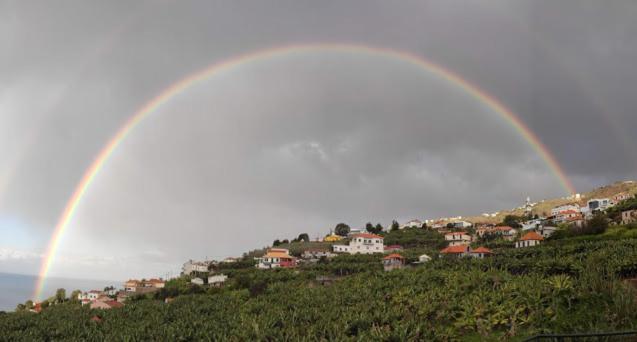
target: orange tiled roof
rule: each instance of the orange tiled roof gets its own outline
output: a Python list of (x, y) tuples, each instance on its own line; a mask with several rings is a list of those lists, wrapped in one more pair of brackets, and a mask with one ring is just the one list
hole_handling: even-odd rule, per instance
[(391, 259), (404, 259), (404, 257), (402, 255), (394, 253), (395, 254), (391, 254), (383, 258), (384, 259), (386, 260)]
[(532, 231), (524, 235), (520, 240), (521, 241), (535, 240), (542, 241), (544, 238), (536, 232)]
[(466, 245), (458, 245), (454, 246), (450, 246), (443, 249), (440, 253), (445, 254), (459, 254), (464, 253), (468, 251), (468, 246)]
[(478, 247), (478, 248), (472, 251), (472, 253), (478, 253), (489, 254), (493, 254), (493, 253), (490, 249), (483, 247)]

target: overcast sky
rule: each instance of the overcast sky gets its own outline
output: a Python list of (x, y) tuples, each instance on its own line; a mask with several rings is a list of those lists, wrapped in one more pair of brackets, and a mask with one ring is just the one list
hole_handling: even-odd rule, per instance
[[(580, 192), (617, 180), (635, 179), (637, 167), (637, 95), (637, 4), (633, 1), (314, 1), (234, 1), (211, 2), (165, 1), (116, 2), (58, 1), (0, 1), (0, 271), (36, 274), (42, 254), (59, 217), (81, 176), (110, 137), (137, 109), (176, 81), (219, 60), (271, 47), (304, 43), (350, 43), (406, 51), (448, 68), (503, 102), (547, 145)], [(492, 109), (458, 87), (433, 74), (385, 56), (337, 51), (320, 51), (258, 61), (228, 71), (187, 90), (146, 119), (124, 141), (89, 188), (65, 234), (51, 275), (103, 279), (165, 275), (188, 259), (221, 258), (270, 244), (275, 238), (292, 238), (305, 231), (313, 237), (326, 234), (338, 221), (359, 227), (370, 221), (387, 225), (392, 221), (475, 214), (518, 206), (527, 196), (536, 199), (566, 195), (558, 179), (526, 141)]]

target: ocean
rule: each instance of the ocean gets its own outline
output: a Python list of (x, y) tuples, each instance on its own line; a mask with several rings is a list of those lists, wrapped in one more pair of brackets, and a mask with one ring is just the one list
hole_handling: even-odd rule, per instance
[[(0, 273), (0, 311), (13, 311), (19, 303), (23, 303), (27, 300), (31, 298), (37, 278), (36, 276), (5, 273)], [(93, 280), (62, 278), (47, 278), (44, 289), (44, 293), (45, 297), (53, 296), (58, 288), (65, 288), (68, 297), (73, 290), (80, 290), (87, 291), (92, 289), (101, 290), (105, 287), (112, 285), (117, 288), (121, 288), (121, 281), (117, 282), (104, 280)]]

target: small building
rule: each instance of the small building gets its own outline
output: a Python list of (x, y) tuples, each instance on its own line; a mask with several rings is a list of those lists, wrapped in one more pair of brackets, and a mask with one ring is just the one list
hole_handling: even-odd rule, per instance
[(162, 279), (161, 278), (157, 279), (153, 278), (142, 282), (142, 286), (145, 287), (162, 288), (166, 287), (165, 286), (165, 281)]
[(124, 283), (124, 290), (127, 291), (131, 292), (135, 292), (138, 287), (141, 287), (141, 282), (138, 280), (134, 279), (130, 279)]
[(470, 222), (466, 221), (455, 221), (457, 222), (453, 222), (453, 227), (456, 229), (465, 229), (470, 228), (474, 225)]
[(516, 248), (532, 247), (533, 246), (539, 245), (544, 239), (541, 235), (534, 231), (533, 231), (526, 233), (520, 240), (516, 242)]
[(183, 264), (182, 269), (182, 274), (185, 275), (191, 275), (194, 273), (204, 273), (208, 272), (208, 268), (210, 263), (206, 261), (196, 261), (190, 260)]
[(494, 254), (490, 249), (483, 247), (479, 247), (469, 252), (472, 257), (478, 258), (482, 258), (490, 256)]
[(611, 207), (612, 205), (611, 200), (607, 198), (603, 198), (601, 199), (592, 199), (587, 202), (587, 206), (589, 211), (592, 215), (595, 211), (603, 211)]
[(391, 271), (391, 270), (403, 268), (405, 263), (404, 257), (399, 254), (393, 253), (383, 258), (383, 262), (384, 270), (387, 271)]
[(331, 234), (323, 238), (323, 241), (326, 242), (335, 242), (339, 241), (343, 239), (343, 237), (335, 234)]
[(632, 198), (631, 194), (627, 192), (619, 192), (621, 193), (616, 194), (611, 198), (611, 202), (615, 205), (625, 200)]
[(411, 220), (400, 226), (399, 225), (399, 229), (412, 228), (420, 228), (423, 226), (423, 222), (417, 219), (413, 219)]
[(277, 248), (273, 248), (268, 250), (266, 254), (259, 258), (256, 258), (258, 262), (256, 267), (260, 269), (285, 268), (289, 268), (296, 267), (297, 262), (295, 257), (291, 256), (288, 249)]
[(560, 212), (556, 215), (553, 221), (556, 223), (565, 223), (583, 219), (582, 218), (582, 215), (580, 211), (568, 210)]
[(91, 303), (90, 308), (93, 309), (105, 309), (120, 308), (124, 306), (124, 304), (120, 302), (112, 300), (107, 300), (109, 301), (95, 301)]
[(384, 249), (384, 243), (383, 245), (384, 238), (378, 235), (367, 233), (360, 234), (356, 234), (352, 236), (349, 245), (333, 245), (333, 251), (338, 253), (361, 254), (366, 254), (383, 253)]
[(622, 212), (622, 224), (628, 224), (632, 223), (637, 222), (637, 210), (627, 210)]
[(571, 203), (573, 204), (567, 204), (555, 207), (551, 209), (551, 216), (556, 216), (562, 212), (571, 211), (579, 212), (580, 208), (579, 204), (575, 203)]
[(384, 253), (395, 253), (403, 251), (403, 247), (399, 245), (390, 245), (384, 247)]
[(508, 241), (513, 241), (515, 238), (517, 234), (517, 230), (509, 226), (495, 226), (497, 227), (493, 228), (491, 232), (496, 235), (500, 236), (504, 239)]
[(445, 255), (458, 257), (467, 256), (471, 249), (470, 249), (469, 245), (455, 245), (451, 246), (451, 245), (447, 247), (440, 251), (441, 256)]
[(239, 258), (229, 257), (224, 258), (221, 262), (224, 263), (235, 263), (239, 261)]
[(197, 285), (204, 285), (204, 280), (200, 278), (193, 278), (192, 280), (191, 278), (191, 283)]
[(333, 253), (326, 249), (314, 248), (310, 249), (308, 249), (303, 252), (301, 256), (303, 259), (312, 260), (316, 260), (324, 257), (325, 258), (331, 258), (336, 256), (337, 255)]
[(538, 232), (543, 238), (547, 238), (551, 236), (557, 229), (557, 227), (551, 226), (542, 226), (534, 231)]
[(226, 275), (222, 274), (218, 274), (216, 275), (212, 275), (208, 277), (208, 285), (216, 287), (219, 287), (223, 285), (227, 279), (228, 278)]
[(449, 244), (449, 246), (452, 246), (465, 245), (471, 242), (471, 236), (469, 235), (465, 232), (459, 231), (461, 232), (450, 232), (445, 234), (445, 239)]
[(417, 263), (425, 263), (431, 260), (431, 257), (425, 254), (419, 256)]

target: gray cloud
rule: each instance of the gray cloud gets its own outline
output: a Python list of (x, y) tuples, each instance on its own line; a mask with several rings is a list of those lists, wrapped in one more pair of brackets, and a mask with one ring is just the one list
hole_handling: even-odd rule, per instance
[[(399, 62), (380, 57), (340, 53), (323, 53), (291, 56), (230, 71), (178, 96), (136, 129), (112, 157), (86, 195), (64, 239), (55, 273), (64, 275), (117, 272), (117, 276), (160, 274), (183, 259), (231, 255), (267, 244), (276, 237), (290, 237), (302, 232), (319, 235), (341, 220), (358, 226), (370, 220), (387, 224), (392, 219), (470, 214), (515, 206), (527, 195), (537, 198), (562, 195), (555, 178), (532, 149), (496, 113), (449, 83)], [(141, 3), (134, 6), (67, 1), (54, 4), (14, 2), (0, 4), (0, 205), (0, 219), (18, 218), (25, 224), (1, 226), (33, 237), (28, 252), (39, 255), (72, 190), (95, 155), (128, 116), (173, 82), (214, 62), (253, 50), (302, 42), (350, 42), (407, 50), (448, 67), (504, 102), (544, 141), (581, 191), (617, 179), (634, 178), (637, 159), (631, 127), (637, 126), (633, 90), (637, 75), (632, 65), (637, 58), (635, 6), (632, 2), (530, 1), (415, 1), (289, 2), (275, 6), (267, 2)], [(26, 246), (4, 233), (0, 248), (23, 250)]]

